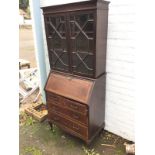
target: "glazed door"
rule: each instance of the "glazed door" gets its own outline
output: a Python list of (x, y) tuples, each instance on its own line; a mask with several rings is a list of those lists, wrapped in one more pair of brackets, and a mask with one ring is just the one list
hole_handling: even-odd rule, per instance
[(67, 46), (67, 33), (66, 20), (66, 16), (62, 14), (59, 14), (55, 15), (49, 15), (45, 16), (46, 35), (47, 39), (48, 47), (49, 58), (50, 64), (51, 69), (60, 70), (60, 71), (64, 71), (68, 72), (69, 70), (69, 54)]
[(71, 58), (72, 70), (73, 74), (77, 74), (92, 77), (94, 74), (94, 66), (95, 68), (94, 62), (95, 56), (94, 58), (95, 48), (95, 21), (94, 23), (95, 15), (93, 11), (81, 12), (80, 10), (79, 12), (71, 13), (69, 15), (69, 22), (70, 32)]

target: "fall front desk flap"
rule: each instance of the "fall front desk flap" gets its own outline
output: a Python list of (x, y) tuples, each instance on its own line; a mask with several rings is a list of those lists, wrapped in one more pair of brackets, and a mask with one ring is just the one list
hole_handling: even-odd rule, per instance
[(87, 104), (90, 96), (93, 85), (93, 81), (79, 78), (74, 76), (67, 75), (51, 72), (47, 81), (45, 88), (46, 91), (54, 93), (58, 95), (60, 95), (64, 97), (69, 98), (73, 100), (74, 100)]

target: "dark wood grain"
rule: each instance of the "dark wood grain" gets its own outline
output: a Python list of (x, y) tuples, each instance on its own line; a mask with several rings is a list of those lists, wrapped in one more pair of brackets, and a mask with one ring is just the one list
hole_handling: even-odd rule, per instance
[[(59, 94), (55, 93), (49, 91), (52, 86), (52, 91), (54, 91), (55, 87), (49, 82), (47, 82), (48, 88), (49, 88), (46, 92), (47, 104), (49, 115), (49, 121), (51, 118), (54, 123), (56, 122), (59, 126), (64, 125), (61, 121), (57, 121), (55, 115), (56, 114), (59, 116), (66, 118), (66, 119), (74, 122), (78, 125), (81, 125), (85, 127), (79, 129), (81, 134), (81, 136), (75, 135), (80, 138), (83, 134), (82, 133), (83, 129), (87, 129), (88, 131), (88, 136), (84, 138), (87, 143), (90, 143), (104, 126), (105, 112), (105, 85), (106, 75), (103, 75), (99, 77), (99, 78), (91, 80), (91, 83), (92, 87), (88, 94), (89, 98), (86, 103), (83, 103), (76, 100), (69, 99), (68, 96), (63, 95), (63, 96), (60, 95), (59, 90), (59, 88), (61, 92), (61, 87), (56, 88), (58, 93)], [(65, 78), (73, 78), (77, 80), (82, 80), (81, 78), (70, 75), (71, 76), (59, 73), (51, 72), (49, 76), (59, 75), (64, 77)], [(75, 132), (77, 131), (73, 129), (70, 124), (67, 124), (67, 132), (69, 128), (69, 130), (73, 130)], [(65, 89), (69, 88), (70, 90), (69, 84)], [(85, 79), (83, 79), (83, 81), (88, 81)], [(90, 87), (86, 87), (87, 90)], [(50, 77), (48, 80), (50, 81)], [(54, 117), (55, 119), (52, 118)]]
[(105, 114), (105, 89), (106, 75), (102, 75), (102, 76), (95, 80), (93, 90), (91, 94), (90, 100), (89, 103), (89, 138), (91, 138), (97, 131), (98, 133), (98, 129), (102, 126), (102, 128), (104, 128)]
[(48, 118), (59, 125), (62, 125), (71, 130), (72, 130), (77, 133), (77, 137), (78, 135), (78, 134), (82, 136), (83, 137), (87, 138), (88, 136), (88, 127), (78, 124), (73, 121), (69, 119), (68, 119), (62, 115), (52, 111), (53, 112), (49, 111)]
[(42, 8), (44, 17), (47, 43), (51, 70), (48, 77), (45, 87), (46, 97), (48, 112), (48, 120), (51, 127), (55, 124), (70, 134), (80, 138), (88, 144), (90, 144), (93, 140), (104, 127), (105, 123), (105, 99), (106, 77), (106, 57), (107, 37), (108, 15), (108, 2), (100, 0), (89, 0), (91, 1), (80, 2), (61, 5), (45, 7)]
[(64, 96), (71, 99), (84, 103), (87, 103), (88, 101), (90, 92), (92, 88), (92, 81), (88, 80), (84, 80), (80, 79), (70, 76), (64, 76), (60, 74), (54, 73), (55, 74), (50, 74), (49, 77), (47, 84), (45, 88), (46, 91), (54, 93), (59, 95)]
[[(100, 76), (106, 72), (106, 50), (107, 38), (108, 16), (108, 6), (109, 2), (98, 0), (93, 0), (89, 1), (68, 4), (55, 6), (43, 7), (43, 11), (45, 24), (46, 36), (49, 56), (49, 60), (51, 69), (73, 74), (92, 78), (96, 78)], [(61, 44), (58, 50), (53, 43), (53, 39), (50, 34), (49, 31), (53, 31), (53, 34), (59, 36), (58, 42)], [(83, 51), (77, 47), (77, 43), (86, 45), (89, 47)], [(90, 24), (91, 22), (93, 29), (88, 33), (93, 35), (89, 38), (87, 35), (88, 31), (86, 29), (87, 25), (90, 29)], [(80, 20), (84, 21), (83, 20), (82, 15), (87, 15), (88, 19), (80, 26)], [(62, 29), (61, 25), (58, 25), (59, 22), (64, 25), (64, 38), (61, 38)], [(57, 23), (54, 30), (52, 25), (51, 27), (52, 20), (50, 21), (51, 17), (53, 19), (53, 23)], [(78, 31), (74, 33), (79, 33), (75, 38), (71, 35), (74, 31)], [(81, 43), (78, 43), (81, 41), (76, 38), (79, 34), (82, 40)], [(75, 30), (72, 29), (70, 25), (74, 24)], [(61, 16), (64, 19), (61, 22)]]

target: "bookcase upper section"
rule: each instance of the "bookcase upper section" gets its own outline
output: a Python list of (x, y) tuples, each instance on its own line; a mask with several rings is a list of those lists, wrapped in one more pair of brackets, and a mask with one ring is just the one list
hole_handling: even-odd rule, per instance
[(47, 41), (48, 50), (50, 66), (52, 70), (56, 70), (73, 74), (92, 78), (96, 78), (105, 72), (106, 64), (106, 52), (107, 36), (108, 14), (108, 6), (109, 2), (104, 1), (100, 0), (90, 0), (92, 1), (87, 1), (54, 6), (43, 7), (43, 12), (45, 24), (46, 37)]

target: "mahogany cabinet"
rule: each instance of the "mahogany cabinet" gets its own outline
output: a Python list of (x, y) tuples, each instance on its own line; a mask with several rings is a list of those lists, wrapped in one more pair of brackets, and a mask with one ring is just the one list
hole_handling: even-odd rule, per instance
[(88, 1), (73, 3), (62, 5), (43, 7), (43, 11), (48, 52), (51, 71), (48, 77), (45, 87), (48, 112), (48, 120), (51, 126), (55, 124), (67, 132), (82, 139), (89, 144), (104, 126), (105, 104), (105, 99), (106, 59), (107, 30), (108, 20), (108, 6), (109, 2), (101, 0), (91, 0)]
[(45, 89), (46, 91), (46, 95), (48, 111), (48, 119), (50, 124), (52, 125), (53, 123), (67, 132), (82, 139), (87, 143), (89, 144), (101, 129), (104, 128), (104, 124), (105, 106), (104, 102), (105, 98), (105, 75), (98, 77), (100, 78), (94, 79), (84, 79), (80, 77), (53, 71), (49, 75)]
[(78, 75), (94, 78), (96, 78), (105, 72), (106, 51), (107, 35), (108, 13), (108, 3), (110, 2), (99, 0), (93, 0), (89, 1), (75, 3), (56, 6), (42, 7), (43, 11), (45, 24), (45, 28), (48, 48), (49, 59), (51, 69), (66, 72), (73, 74)]

